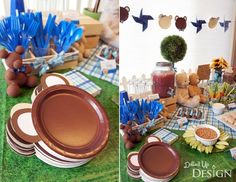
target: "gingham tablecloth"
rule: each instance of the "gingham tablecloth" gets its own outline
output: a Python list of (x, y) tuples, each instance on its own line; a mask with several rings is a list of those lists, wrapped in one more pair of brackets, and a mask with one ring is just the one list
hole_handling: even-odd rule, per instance
[[(172, 119), (166, 122), (164, 127), (168, 129), (179, 130), (185, 130), (190, 126), (194, 125), (196, 126), (202, 124), (210, 124), (214, 126), (223, 130), (229, 134), (231, 138), (236, 139), (236, 131), (235, 131), (220, 121), (216, 119), (212, 110), (208, 105), (202, 105), (198, 107), (202, 108), (202, 109), (207, 112), (206, 120), (204, 121), (195, 121), (197, 120), (190, 121), (185, 125), (181, 127), (179, 125), (177, 122), (177, 118), (173, 117)], [(177, 114), (175, 112), (174, 116)]]
[(83, 73), (99, 78), (103, 80), (105, 80), (112, 83), (114, 85), (118, 86), (119, 84), (119, 68), (113, 73), (104, 74), (101, 69), (100, 64), (100, 59), (96, 57), (96, 55), (100, 50), (102, 48), (103, 44), (101, 44), (95, 49), (93, 49), (93, 53), (91, 57), (84, 61), (80, 63), (76, 70), (80, 71)]
[(77, 71), (75, 70), (74, 70), (64, 73), (64, 77), (65, 76), (70, 80), (73, 85), (78, 87), (86, 91), (92, 95), (95, 96), (99, 95), (102, 89), (94, 83)]

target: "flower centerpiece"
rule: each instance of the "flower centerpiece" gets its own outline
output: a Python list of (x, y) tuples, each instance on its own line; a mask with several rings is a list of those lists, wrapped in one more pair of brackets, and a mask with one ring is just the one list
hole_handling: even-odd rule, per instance
[(222, 58), (213, 59), (211, 64), (210, 67), (210, 68), (214, 70), (214, 82), (222, 82), (222, 76), (223, 72), (227, 67), (228, 69), (228, 63), (225, 59), (221, 57)]

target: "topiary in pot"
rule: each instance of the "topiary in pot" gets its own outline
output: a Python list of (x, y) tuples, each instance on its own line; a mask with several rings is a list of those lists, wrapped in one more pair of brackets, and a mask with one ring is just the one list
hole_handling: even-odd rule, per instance
[(184, 39), (181, 37), (177, 35), (173, 35), (164, 38), (161, 43), (161, 53), (164, 59), (165, 59), (172, 63), (174, 67), (174, 63), (181, 61), (184, 57), (186, 53), (187, 49), (187, 45)]

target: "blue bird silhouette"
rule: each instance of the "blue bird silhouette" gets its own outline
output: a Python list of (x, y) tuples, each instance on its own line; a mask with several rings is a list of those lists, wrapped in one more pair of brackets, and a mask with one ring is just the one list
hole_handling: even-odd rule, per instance
[(224, 20), (224, 22), (219, 22), (220, 26), (224, 28), (224, 32), (226, 32), (228, 30), (229, 26), (229, 24), (232, 22), (229, 20)]
[(147, 29), (148, 25), (148, 20), (153, 20), (153, 17), (149, 15), (143, 15), (143, 9), (141, 9), (140, 14), (140, 16), (138, 17), (132, 16), (135, 22), (142, 24), (143, 28), (142, 26), (142, 31), (145, 31)]
[(196, 22), (191, 22), (193, 26), (197, 28), (196, 34), (197, 33), (202, 30), (202, 25), (207, 23), (206, 22), (205, 20), (197, 20), (196, 18)]

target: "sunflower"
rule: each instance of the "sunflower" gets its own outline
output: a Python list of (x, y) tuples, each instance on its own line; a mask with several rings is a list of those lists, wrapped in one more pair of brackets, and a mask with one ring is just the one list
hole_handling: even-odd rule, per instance
[(212, 62), (210, 66), (211, 69), (226, 69), (228, 67), (228, 63), (225, 59), (221, 57), (222, 58), (217, 58), (212, 60)]

